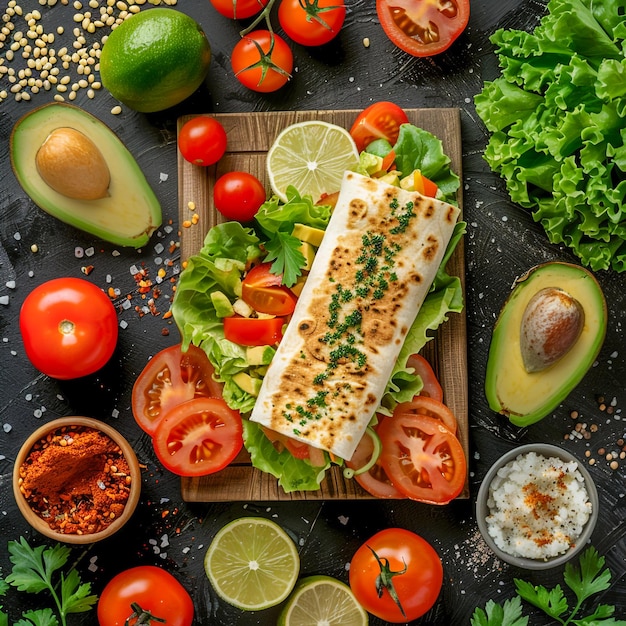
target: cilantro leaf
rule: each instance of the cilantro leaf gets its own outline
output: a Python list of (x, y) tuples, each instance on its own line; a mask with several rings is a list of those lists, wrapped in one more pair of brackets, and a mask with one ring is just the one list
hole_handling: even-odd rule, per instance
[(0, 596), (5, 595), (7, 590), (9, 589), (9, 585), (1, 578), (0, 579)]
[(471, 626), (528, 626), (528, 617), (522, 615), (521, 600), (519, 595), (505, 601), (503, 605), (498, 604), (491, 600), (487, 602), (484, 612), (480, 607), (476, 609), (471, 619)]
[(2, 607), (0, 607), (0, 626), (8, 626), (8, 616), (5, 612), (1, 611)]
[(548, 615), (552, 617), (557, 618), (565, 613), (568, 609), (568, 604), (560, 584), (548, 591), (543, 585), (535, 586), (530, 583), (519, 579), (514, 580), (516, 586), (517, 592), (521, 598), (541, 609)]
[(300, 249), (302, 242), (297, 238), (283, 231), (276, 231), (265, 244), (265, 248), (267, 252), (266, 261), (273, 261), (271, 268), (272, 273), (278, 275), (282, 274), (283, 278), (283, 284), (288, 287), (293, 286), (302, 272), (302, 269), (305, 265), (305, 258)]
[(28, 611), (23, 614), (21, 619), (15, 622), (13, 626), (59, 626), (58, 620), (51, 609), (46, 609)]
[(62, 576), (61, 581), (61, 603), (64, 608), (64, 614), (85, 612), (90, 610), (97, 601), (97, 596), (90, 595), (91, 587), (90, 583), (81, 583), (79, 575), (76, 570), (71, 570), (67, 576)]
[(564, 572), (564, 582), (575, 592), (579, 605), (589, 597), (593, 595), (609, 588), (611, 576), (610, 572), (608, 568), (601, 571), (604, 565), (605, 561), (604, 557), (600, 556), (594, 547), (590, 547), (582, 555), (579, 561), (580, 567), (576, 567), (570, 563), (566, 564)]

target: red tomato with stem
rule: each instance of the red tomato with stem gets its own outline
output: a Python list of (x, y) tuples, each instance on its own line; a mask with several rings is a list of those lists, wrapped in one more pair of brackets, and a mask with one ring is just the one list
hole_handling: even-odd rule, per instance
[(285, 85), (290, 78), (293, 67), (293, 54), (287, 43), (278, 35), (267, 30), (257, 30), (243, 36), (234, 47), (231, 56), (231, 65), (237, 79), (246, 87), (257, 92), (273, 92)]
[(224, 318), (224, 330), (225, 338), (233, 342), (243, 346), (275, 345), (281, 341), (283, 335), (282, 330), (285, 323), (285, 319), (280, 317), (268, 318), (247, 318), (239, 316), (233, 316)]
[(365, 150), (369, 143), (377, 139), (384, 139), (392, 145), (396, 143), (401, 125), (410, 122), (404, 110), (396, 104), (386, 101), (382, 101), (373, 104), (362, 111), (357, 117), (350, 130), (350, 134), (355, 142), (359, 152)]
[(227, 134), (221, 123), (212, 117), (201, 115), (193, 118), (184, 123), (178, 134), (178, 146), (183, 158), (194, 165), (207, 166), (214, 164), (221, 159), (227, 148)]
[(425, 539), (410, 531), (400, 528), (388, 528), (376, 534), (358, 548), (351, 560), (349, 574), (349, 584), (359, 603), (370, 613), (389, 623), (404, 623), (412, 621), (425, 614), (433, 607), (439, 596), (443, 581), (443, 569), (440, 557), (435, 550)]
[(445, 2), (438, 0), (376, 0), (377, 13), (382, 27), (387, 36), (397, 47), (416, 57), (425, 57), (435, 55), (447, 50), (466, 28), (470, 13), (470, 0), (449, 0)]
[(101, 289), (87, 280), (76, 278), (58, 278), (46, 282), (33, 289), (22, 304), (19, 321), (22, 338), (27, 357), (38, 370), (50, 377), (63, 380), (79, 378), (92, 374), (101, 369), (110, 359), (116, 347), (118, 335), (117, 313), (111, 301)]
[(319, 46), (329, 42), (338, 35), (343, 25), (346, 14), (345, 4), (343, 0), (281, 0), (278, 11), (278, 19), (287, 36), (297, 43), (306, 46)]
[(420, 354), (414, 354), (409, 357), (407, 361), (407, 368), (414, 368), (414, 373), (419, 376), (423, 383), (423, 387), (420, 393), (421, 396), (428, 396), (443, 403), (443, 390), (439, 381), (429, 361)]
[(385, 419), (377, 428), (383, 447), (380, 459), (382, 465), (394, 486), (408, 498), (431, 504), (446, 504), (459, 495), (464, 487), (467, 471), (465, 453), (457, 437), (436, 418), (419, 414), (405, 413), (398, 415), (394, 413), (393, 417)]
[(174, 473), (183, 476), (202, 476), (212, 474), (224, 468), (237, 456), (243, 445), (242, 433), (243, 429), (241, 417), (238, 411), (231, 410), (222, 398), (197, 398), (177, 405), (162, 417), (157, 426), (153, 439), (155, 453), (165, 468)]
[(242, 282), (242, 299), (257, 312), (279, 316), (286, 316), (292, 314), (297, 301), (296, 295), (288, 288), (282, 285), (282, 276), (271, 273), (271, 263), (263, 263), (252, 268), (245, 276)]
[(97, 607), (98, 626), (121, 626), (139, 624), (165, 623), (169, 626), (189, 626), (193, 623), (194, 611), (193, 602), (188, 592), (174, 576), (159, 567), (148, 565), (142, 565), (122, 571), (110, 580), (101, 593)]
[(254, 176), (246, 172), (233, 171), (225, 174), (218, 178), (214, 185), (213, 192), (215, 208), (228, 219), (243, 222), (248, 222), (252, 220), (260, 207), (266, 201), (266, 191), (260, 180)]
[(205, 352), (201, 349), (192, 345), (183, 353), (180, 344), (165, 349), (153, 356), (135, 381), (132, 392), (132, 412), (139, 426), (150, 435), (154, 435), (158, 423), (163, 416), (176, 406), (194, 398), (222, 397), (222, 384), (214, 380), (214, 369)]
[(270, 0), (210, 0), (214, 8), (223, 16), (232, 19), (245, 19), (253, 16), (261, 12)]

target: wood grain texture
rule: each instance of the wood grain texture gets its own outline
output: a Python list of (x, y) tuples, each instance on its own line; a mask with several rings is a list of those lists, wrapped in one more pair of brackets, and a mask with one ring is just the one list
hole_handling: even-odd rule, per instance
[[(349, 129), (359, 110), (337, 111), (297, 111), (214, 115), (225, 127), (228, 138), (228, 151), (217, 165), (208, 168), (191, 165), (178, 154), (179, 217), (181, 226), (181, 255), (183, 260), (200, 251), (208, 229), (225, 220), (214, 210), (212, 194), (214, 180), (227, 171), (240, 170), (255, 174), (269, 190), (265, 169), (266, 154), (279, 132), (290, 124), (317, 118)], [(197, 478), (182, 478), (181, 487), (183, 500), (191, 502), (245, 501), (258, 502), (299, 500), (372, 499), (354, 480), (345, 480), (339, 467), (331, 468), (318, 491), (285, 493), (278, 485), (275, 478), (252, 467), (244, 450), (231, 465), (214, 475)], [(434, 339), (425, 346), (423, 353), (433, 365), (444, 390), (445, 400), (457, 417), (459, 425), (459, 438), (469, 459), (466, 317), (464, 312), (450, 315), (449, 320), (440, 327)], [(410, 122), (434, 134), (442, 140), (445, 153), (450, 157), (452, 170), (462, 177), (462, 147), (459, 109), (407, 109)], [(465, 294), (465, 261), (463, 239), (448, 264), (448, 272), (460, 277)], [(193, 116), (183, 116), (178, 121), (178, 129)], [(469, 498), (468, 481), (459, 498)], [(196, 224), (185, 226), (195, 213), (198, 217)], [(463, 209), (461, 188), (458, 193), (459, 208)]]

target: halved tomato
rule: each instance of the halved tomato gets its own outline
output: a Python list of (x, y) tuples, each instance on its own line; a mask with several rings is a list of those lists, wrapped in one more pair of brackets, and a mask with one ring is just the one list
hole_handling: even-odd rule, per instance
[(282, 338), (282, 328), (285, 322), (284, 318), (280, 317), (268, 318), (247, 318), (238, 316), (223, 318), (225, 338), (233, 342), (243, 346), (274, 345), (278, 343)]
[(386, 418), (377, 429), (383, 445), (380, 461), (394, 486), (408, 498), (431, 504), (446, 504), (459, 495), (464, 487), (467, 471), (464, 451), (459, 441), (454, 434), (435, 418), (418, 414), (404, 414)]
[(296, 295), (288, 288), (282, 285), (282, 276), (271, 273), (271, 263), (263, 263), (252, 268), (245, 276), (242, 282), (242, 299), (257, 312), (273, 315), (282, 316), (290, 315), (294, 310), (297, 299)]
[[(392, 483), (378, 459), (374, 466), (365, 472), (359, 473), (355, 473), (353, 477), (364, 490), (375, 497), (389, 499), (404, 499), (407, 497), (397, 489)], [(374, 445), (370, 434), (367, 430), (359, 443), (355, 452), (350, 460), (346, 462), (346, 466), (351, 469), (356, 471), (365, 466), (371, 459), (374, 449)], [(384, 417), (380, 419), (390, 419)]]
[(420, 393), (421, 396), (427, 396), (439, 401), (443, 402), (443, 389), (429, 361), (420, 354), (412, 354), (407, 361), (407, 367), (414, 368), (414, 373), (419, 376), (423, 383), (423, 387)]
[(213, 398), (198, 398), (178, 405), (164, 415), (157, 426), (153, 441), (155, 453), (165, 468), (181, 476), (201, 476), (214, 473), (224, 468), (236, 457), (243, 445), (243, 429), (240, 413), (229, 408), (223, 399)]
[(196, 346), (190, 345), (187, 351), (183, 353), (180, 344), (162, 350), (153, 356), (135, 382), (132, 391), (132, 412), (139, 426), (148, 434), (153, 435), (162, 416), (177, 405), (197, 397), (221, 397), (223, 385), (214, 380), (214, 369), (205, 352)]
[(410, 415), (418, 414), (428, 416), (437, 419), (456, 436), (458, 425), (456, 417), (449, 407), (438, 400), (427, 396), (417, 395), (410, 401), (398, 404), (394, 410), (393, 416)]
[(373, 104), (362, 111), (357, 117), (350, 130), (351, 135), (359, 151), (363, 151), (371, 142), (377, 139), (386, 139), (392, 146), (396, 143), (401, 125), (409, 121), (405, 111), (396, 104), (386, 101), (382, 101)]
[(421, 57), (431, 56), (445, 51), (459, 36), (468, 24), (470, 12), (470, 0), (376, 0), (377, 13), (382, 27), (387, 36), (397, 47), (414, 56)]

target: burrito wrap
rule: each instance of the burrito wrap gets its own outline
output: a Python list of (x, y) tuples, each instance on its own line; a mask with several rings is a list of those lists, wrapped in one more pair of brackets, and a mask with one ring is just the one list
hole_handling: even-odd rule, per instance
[(287, 436), (325, 450), (344, 459), (351, 458), (380, 402), (407, 333), (414, 321), (439, 267), (460, 212), (455, 206), (351, 172), (345, 172), (337, 203), (290, 322), (266, 374), (250, 419)]

